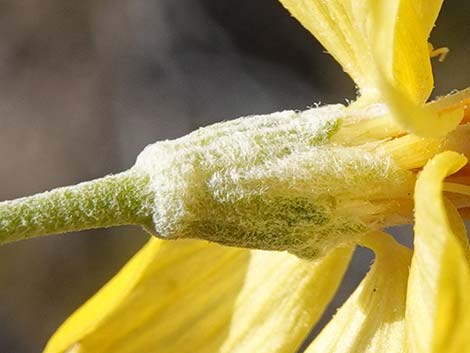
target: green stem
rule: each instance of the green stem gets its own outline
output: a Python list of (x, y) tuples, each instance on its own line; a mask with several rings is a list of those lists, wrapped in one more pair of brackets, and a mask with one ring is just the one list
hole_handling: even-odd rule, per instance
[(8, 242), (37, 236), (89, 229), (130, 224), (148, 225), (151, 221), (152, 194), (148, 189), (149, 177), (131, 170), (122, 173), (82, 183), (77, 185), (59, 188), (46, 192), (10, 201), (0, 202), (0, 243)]

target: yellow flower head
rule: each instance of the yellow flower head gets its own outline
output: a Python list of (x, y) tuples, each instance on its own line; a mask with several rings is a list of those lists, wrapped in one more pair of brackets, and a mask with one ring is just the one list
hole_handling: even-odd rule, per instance
[[(171, 242), (153, 238), (104, 288), (65, 322), (47, 345), (45, 353), (257, 352), (276, 353), (295, 352), (325, 309), (337, 289), (356, 243), (374, 250), (376, 259), (365, 279), (305, 352), (402, 352), (431, 353), (470, 352), (470, 270), (468, 241), (460, 213), (468, 213), (470, 190), (466, 156), (469, 151), (470, 92), (466, 90), (427, 103), (434, 84), (430, 58), (446, 51), (433, 49), (427, 41), (443, 1), (436, 0), (280, 0), (283, 4), (325, 47), (359, 86), (359, 100), (347, 107), (339, 105), (244, 118), (201, 129), (181, 139), (149, 145), (130, 172), (140, 176), (139, 190), (144, 188), (150, 196), (142, 202), (143, 213), (135, 218), (150, 232)], [(380, 231), (384, 227), (411, 222), (415, 218), (414, 251), (402, 246)], [(19, 223), (3, 221), (5, 232)], [(180, 238), (204, 239), (233, 247)], [(121, 202), (116, 196), (111, 201)]]

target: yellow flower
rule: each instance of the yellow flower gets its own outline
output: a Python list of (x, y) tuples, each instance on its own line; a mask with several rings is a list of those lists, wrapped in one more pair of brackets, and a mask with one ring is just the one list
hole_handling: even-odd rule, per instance
[[(335, 212), (327, 215), (333, 219), (311, 247), (292, 243), (299, 231), (281, 243), (259, 238), (260, 234), (270, 238), (268, 233), (251, 232), (256, 238), (230, 238), (230, 227), (201, 228), (200, 237), (228, 244), (275, 250), (286, 250), (306, 258), (316, 258), (313, 262), (285, 252), (232, 248), (196, 240), (168, 241), (153, 239), (135, 256), (115, 278), (64, 323), (45, 348), (46, 353), (227, 352), (295, 352), (319, 318), (338, 287), (356, 242), (375, 251), (376, 259), (370, 271), (355, 291), (306, 351), (312, 352), (470, 352), (470, 286), (469, 249), (464, 225), (458, 211), (466, 213), (470, 189), (465, 157), (457, 152), (468, 152), (469, 91), (464, 91), (426, 104), (433, 85), (428, 38), (443, 1), (432, 0), (281, 0), (284, 6), (311, 32), (317, 37), (358, 85), (360, 98), (348, 107), (320, 108), (308, 114), (341, 116), (341, 126), (327, 137), (330, 159), (315, 166), (329, 176), (328, 164), (342, 164), (344, 188), (338, 186), (339, 180), (320, 185), (334, 196)], [(398, 244), (391, 237), (378, 231), (383, 227), (408, 222), (413, 216), (413, 196), (415, 224), (414, 252)], [(284, 191), (287, 183), (302, 194), (302, 173), (292, 172), (293, 166), (304, 163), (308, 171), (307, 159), (296, 158), (291, 165), (286, 162), (285, 171), (262, 176), (275, 180)], [(251, 211), (264, 210), (262, 203), (244, 203), (237, 209), (235, 200), (223, 217), (249, 218), (243, 207)], [(232, 180), (249, 185), (251, 175), (241, 174)], [(280, 213), (266, 215), (273, 224)], [(146, 159), (136, 167), (145, 169), (150, 162)], [(344, 154), (351, 160), (344, 163)], [(166, 216), (164, 208), (159, 217)]]

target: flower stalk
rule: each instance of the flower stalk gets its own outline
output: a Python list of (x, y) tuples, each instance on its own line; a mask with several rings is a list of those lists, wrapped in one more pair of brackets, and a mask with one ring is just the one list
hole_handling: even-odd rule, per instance
[(89, 229), (131, 224), (146, 225), (151, 219), (151, 213), (150, 208), (152, 197), (151, 193), (147, 187), (148, 177), (132, 170), (125, 172), (86, 182), (76, 185), (58, 188), (50, 191), (14, 200), (0, 202), (0, 244), (41, 235), (47, 235)]

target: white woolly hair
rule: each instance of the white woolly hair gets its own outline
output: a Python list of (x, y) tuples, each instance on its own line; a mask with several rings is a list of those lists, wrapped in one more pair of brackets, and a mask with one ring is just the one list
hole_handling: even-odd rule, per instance
[(307, 259), (320, 256), (333, 247), (354, 241), (359, 235), (382, 226), (384, 197), (392, 199), (401, 197), (409, 192), (413, 177), (411, 173), (397, 168), (391, 159), (364, 149), (331, 144), (330, 139), (338, 130), (348, 111), (343, 105), (332, 105), (299, 112), (285, 111), (267, 115), (246, 117), (202, 128), (180, 139), (155, 143), (147, 147), (139, 156), (133, 169), (150, 175), (150, 187), (154, 193), (153, 218), (155, 235), (166, 238), (197, 238), (235, 246), (274, 250), (287, 250)]

